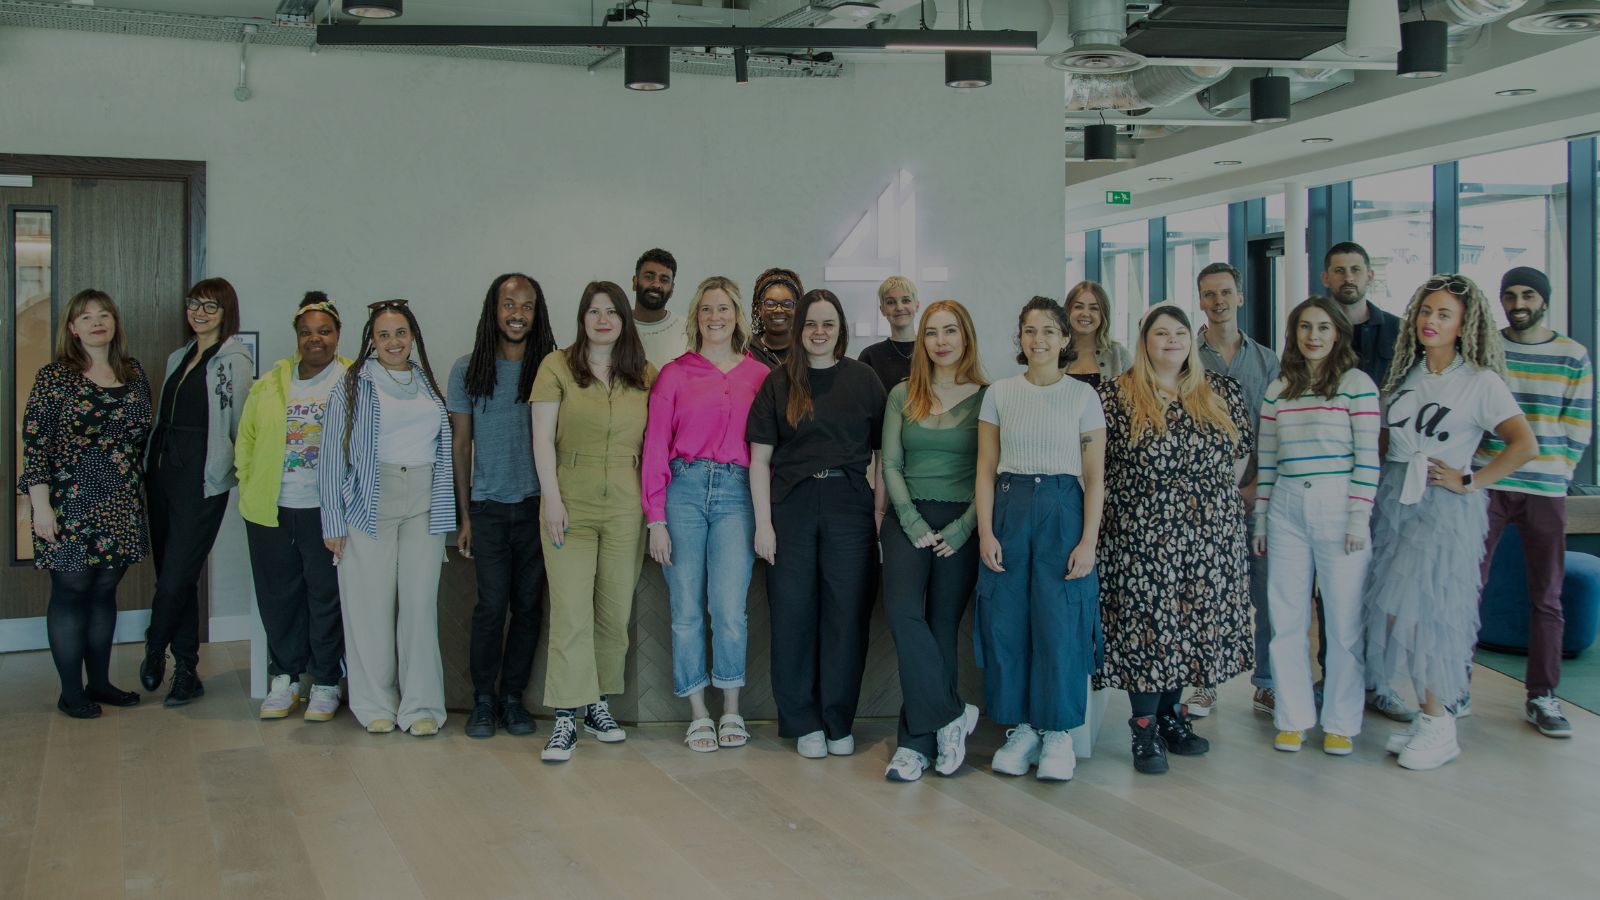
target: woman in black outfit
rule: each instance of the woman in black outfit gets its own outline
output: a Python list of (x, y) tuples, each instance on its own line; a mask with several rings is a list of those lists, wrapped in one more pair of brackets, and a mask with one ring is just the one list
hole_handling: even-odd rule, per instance
[(175, 663), (172, 687), (163, 705), (185, 705), (205, 692), (197, 673), (199, 646), (199, 577), (219, 530), (230, 490), (237, 485), (233, 447), (244, 403), (254, 379), (254, 363), (244, 344), (235, 337), (239, 328), (238, 297), (233, 287), (223, 278), (208, 278), (192, 286), (185, 299), (186, 322), (194, 337), (168, 357), (154, 433), (146, 457), (151, 534), (157, 577), (140, 679), (147, 691), (158, 688), (164, 677), (166, 650), (171, 647)]
[(139, 362), (126, 355), (119, 316), (111, 296), (91, 288), (72, 297), (59, 323), (54, 360), (39, 371), (27, 402), (22, 431), (24, 463), (18, 489), (30, 497), (35, 567), (51, 572), (51, 593), (46, 617), (49, 645), (62, 685), (57, 709), (74, 718), (96, 718), (102, 705), (133, 706), (141, 696), (117, 688), (109, 682), (109, 663), (116, 618), (116, 589), (128, 567), (147, 555), (148, 545), (141, 490), (140, 457), (152, 420), (149, 383)]

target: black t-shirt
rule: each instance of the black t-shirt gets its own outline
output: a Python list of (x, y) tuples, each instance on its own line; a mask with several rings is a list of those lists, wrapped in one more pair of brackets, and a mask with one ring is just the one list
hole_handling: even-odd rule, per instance
[(859, 360), (871, 367), (878, 376), (886, 392), (902, 381), (909, 377), (911, 356), (915, 345), (914, 341), (903, 342), (887, 339), (867, 347), (860, 353)]
[(780, 368), (786, 359), (792, 346), (776, 349), (769, 348), (762, 344), (760, 338), (752, 339), (746, 348), (756, 360), (764, 364), (770, 369)]
[(880, 445), (886, 394), (872, 368), (846, 357), (830, 368), (807, 370), (815, 413), (796, 427), (789, 424), (786, 413), (789, 396), (789, 381), (786, 369), (776, 369), (768, 375), (756, 395), (748, 417), (745, 437), (748, 442), (772, 445), (772, 497), (775, 502), (783, 500), (794, 487), (816, 473), (832, 468), (843, 469), (854, 486), (867, 490), (866, 469), (873, 453)]

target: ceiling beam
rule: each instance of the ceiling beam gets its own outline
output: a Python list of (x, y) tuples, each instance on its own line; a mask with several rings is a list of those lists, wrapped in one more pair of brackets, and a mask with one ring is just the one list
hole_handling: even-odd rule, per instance
[(892, 49), (921, 50), (965, 49), (1027, 52), (1037, 50), (1037, 32), (965, 30), (674, 27), (465, 26), (399, 25), (367, 26), (317, 25), (317, 43), (323, 46), (377, 46), (626, 47), (631, 46), (716, 47), (748, 46), (851, 50)]

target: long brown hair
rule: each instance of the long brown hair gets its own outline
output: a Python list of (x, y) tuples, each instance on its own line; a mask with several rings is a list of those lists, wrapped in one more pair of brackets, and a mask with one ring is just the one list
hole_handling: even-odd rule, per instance
[(932, 387), (935, 366), (926, 346), (926, 334), (931, 316), (938, 312), (948, 312), (955, 317), (963, 338), (963, 351), (956, 365), (955, 382), (985, 386), (989, 383), (982, 369), (977, 350), (976, 332), (970, 315), (963, 305), (951, 298), (931, 303), (922, 313), (917, 340), (913, 348), (906, 400), (902, 409), (905, 420), (915, 422), (930, 415), (936, 400)]
[(588, 359), (589, 342), (584, 323), (585, 316), (592, 306), (596, 296), (603, 294), (610, 299), (622, 323), (622, 330), (612, 351), (613, 376), (639, 391), (647, 390), (646, 375), (647, 362), (629, 304), (621, 287), (610, 281), (594, 281), (585, 286), (577, 313), (577, 335), (573, 343), (564, 351), (567, 363), (575, 381), (580, 388), (586, 388), (595, 381)]
[[(810, 388), (808, 355), (797, 345), (789, 354), (784, 363), (784, 369), (789, 379), (789, 390), (786, 411), (786, 417), (791, 427), (797, 427), (803, 420), (814, 416), (814, 406)], [(845, 358), (848, 329), (848, 325), (841, 301), (834, 293), (826, 289), (815, 289), (804, 294), (797, 306), (797, 328), (802, 328), (810, 306), (824, 302), (833, 305), (839, 319), (839, 335), (832, 353), (835, 363)]]
[(1188, 356), (1181, 370), (1178, 386), (1181, 406), (1193, 421), (1212, 425), (1235, 441), (1239, 440), (1239, 432), (1222, 397), (1211, 389), (1198, 354), (1199, 335), (1193, 331), (1188, 317), (1180, 307), (1163, 303), (1148, 310), (1142, 320), (1132, 368), (1117, 379), (1129, 417), (1129, 444), (1136, 447), (1146, 436), (1164, 434), (1167, 425), (1166, 406), (1158, 397), (1155, 373), (1148, 349), (1148, 336), (1156, 321), (1163, 317), (1173, 318), (1190, 332), (1191, 344)]
[(416, 317), (404, 299), (379, 301), (369, 305), (369, 316), (362, 331), (359, 355), (347, 369), (342, 382), (346, 413), (343, 441), (344, 452), (348, 455), (356, 412), (355, 405), (360, 373), (366, 361), (374, 357), (373, 331), (376, 318), (387, 312), (397, 312), (404, 317), (413, 336), (416, 350), (426, 381), (437, 401), (442, 403), (445, 397), (440, 391), (428, 358), (422, 333)]
[(127, 355), (122, 322), (119, 312), (110, 294), (97, 289), (84, 289), (71, 298), (60, 318), (55, 345), (55, 361), (73, 365), (81, 372), (87, 372), (93, 362), (79, 340), (72, 332), (69, 325), (92, 303), (97, 304), (109, 313), (113, 322), (113, 335), (107, 350), (107, 361), (118, 381), (124, 384), (130, 383), (137, 375), (132, 358)]
[[(185, 296), (185, 305), (188, 298), (214, 301), (220, 306), (223, 317), (218, 336), (219, 344), (240, 332), (240, 317), (238, 295), (232, 284), (222, 277), (214, 277), (201, 280), (191, 287)], [(185, 327), (189, 328), (187, 316), (184, 316)]]
[[(1096, 282), (1084, 280), (1074, 285), (1067, 293), (1062, 305), (1070, 319), (1073, 301), (1081, 294), (1087, 293), (1098, 302), (1100, 321), (1094, 333), (1094, 344), (1097, 349), (1103, 351), (1110, 350), (1114, 342), (1111, 336), (1111, 301), (1108, 293), (1102, 285)], [(1069, 332), (1067, 336), (1070, 342), (1073, 333)]]
[(1462, 303), (1464, 313), (1458, 339), (1458, 351), (1465, 360), (1476, 368), (1493, 370), (1504, 377), (1506, 373), (1504, 346), (1486, 295), (1472, 279), (1460, 274), (1448, 273), (1433, 276), (1415, 291), (1407, 306), (1396, 343), (1394, 357), (1382, 385), (1382, 394), (1387, 395), (1397, 389), (1422, 356), (1422, 347), (1417, 337), (1416, 323), (1422, 300), (1432, 293), (1447, 291)]
[[(1338, 392), (1340, 382), (1346, 372), (1359, 364), (1359, 357), (1354, 347), (1352, 326), (1338, 302), (1323, 296), (1311, 296), (1296, 306), (1288, 315), (1280, 373), (1286, 383), (1280, 397), (1292, 400), (1312, 393), (1332, 400)], [(1313, 377), (1312, 368), (1299, 347), (1298, 329), (1302, 315), (1312, 308), (1323, 310), (1332, 321), (1336, 334), (1335, 342)]]

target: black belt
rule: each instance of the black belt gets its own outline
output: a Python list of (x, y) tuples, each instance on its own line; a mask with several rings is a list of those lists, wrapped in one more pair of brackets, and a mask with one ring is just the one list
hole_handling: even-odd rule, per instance
[(823, 479), (835, 477), (846, 477), (847, 473), (842, 468), (830, 468), (812, 474), (811, 477), (818, 479)]

